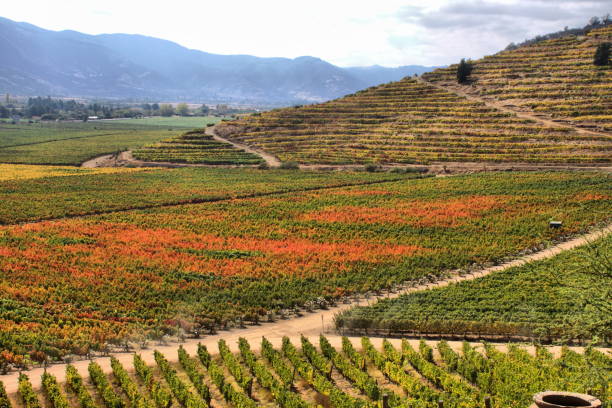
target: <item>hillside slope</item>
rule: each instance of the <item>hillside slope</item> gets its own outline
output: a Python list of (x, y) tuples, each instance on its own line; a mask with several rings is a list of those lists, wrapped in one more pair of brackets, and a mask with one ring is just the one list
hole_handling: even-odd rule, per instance
[[(407, 77), (401, 81), (370, 88), (342, 98), (322, 104), (275, 110), (219, 125), (216, 130), (221, 136), (248, 144), (276, 155), (283, 161), (296, 161), (306, 164), (412, 163), (452, 162), (600, 163), (610, 163), (612, 148), (612, 134), (601, 130), (588, 132), (573, 126), (574, 122), (557, 124), (533, 116), (527, 117), (463, 93), (454, 85), (450, 86), (453, 67), (434, 71), (425, 77), (433, 83)], [(514, 61), (513, 68), (504, 68), (503, 63), (476, 63), (475, 77), (487, 67), (488, 78), (502, 78), (509, 73), (530, 82), (536, 70), (539, 78), (556, 78), (562, 85), (555, 85), (552, 79), (548, 85), (539, 84), (535, 87), (544, 91), (525, 97), (525, 101), (541, 108), (556, 103), (556, 110), (567, 104), (583, 113), (573, 119), (596, 120), (601, 129), (612, 118), (609, 98), (612, 88), (609, 68), (595, 68), (586, 58), (594, 52), (595, 43), (609, 34), (609, 27), (591, 33), (587, 40), (576, 43), (582, 46), (579, 51), (559, 50), (558, 43), (574, 41), (566, 38), (548, 41), (507, 53), (501, 52), (496, 58)], [(559, 60), (567, 62), (566, 66), (541, 62), (538, 55), (556, 55), (562, 52), (577, 56)], [(536, 48), (540, 54), (528, 56)], [(576, 66), (570, 73), (569, 65)]]
[(413, 79), (408, 78), (401, 81), (376, 87), (330, 102), (298, 108), (279, 109), (218, 125), (217, 132), (222, 136), (270, 152), (283, 161), (297, 161), (301, 163), (349, 164), (364, 163), (427, 163), (441, 161), (485, 162), (490, 161), (549, 163), (584, 163), (609, 162), (612, 136), (583, 134), (565, 126), (548, 126), (501, 111)]
[(612, 42), (612, 25), (590, 31), (587, 35), (579, 36), (574, 35), (540, 42), (508, 51), (504, 51), (473, 62), (473, 69), (470, 86), (458, 86), (456, 79), (456, 65), (422, 75), (425, 80), (489, 99), (499, 100), (513, 109), (545, 115), (557, 120), (578, 126), (612, 132), (612, 66), (597, 67), (593, 63), (593, 57), (598, 44), (604, 42)]

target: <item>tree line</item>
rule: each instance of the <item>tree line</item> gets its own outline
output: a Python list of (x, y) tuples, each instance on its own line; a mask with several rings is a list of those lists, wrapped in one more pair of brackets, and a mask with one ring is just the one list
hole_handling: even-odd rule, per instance
[(191, 107), (186, 103), (172, 104), (146, 103), (134, 105), (130, 104), (86, 103), (75, 100), (69, 100), (46, 97), (30, 97), (25, 103), (18, 103), (13, 100), (9, 99), (7, 94), (5, 102), (0, 104), (0, 118), (8, 118), (15, 117), (32, 119), (37, 118), (44, 120), (86, 120), (92, 117), (96, 117), (100, 119), (127, 118), (132, 118), (148, 116), (205, 116), (216, 113), (225, 114), (227, 110), (232, 110), (221, 104), (217, 109), (211, 109), (205, 104), (198, 107)]

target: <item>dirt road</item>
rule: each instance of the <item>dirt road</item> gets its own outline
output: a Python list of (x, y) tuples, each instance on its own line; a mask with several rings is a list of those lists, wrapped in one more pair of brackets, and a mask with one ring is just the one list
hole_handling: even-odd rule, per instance
[[(224, 338), (233, 350), (237, 350), (237, 341), (240, 336), (249, 340), (254, 350), (259, 350), (261, 337), (265, 335), (274, 345), (280, 345), (283, 336), (288, 336), (294, 341), (299, 342), (299, 337), (301, 333), (316, 341), (319, 333), (332, 331), (334, 314), (357, 305), (366, 305), (366, 300), (362, 300), (328, 309), (305, 314), (299, 317), (248, 327), (244, 329), (234, 329), (200, 339), (189, 339), (183, 345), (189, 353), (195, 353), (199, 342), (206, 345), (212, 353), (217, 350), (216, 344), (219, 339)], [(516, 259), (504, 264), (483, 269), (467, 275), (460, 275), (455, 272), (448, 278), (427, 285), (405, 288), (381, 297), (394, 298), (406, 293), (431, 289), (435, 287), (441, 287), (462, 281), (475, 279), (496, 272), (538, 260), (550, 258), (562, 252), (581, 246), (612, 233), (612, 224), (603, 228), (584, 235), (579, 236), (551, 247)], [(153, 348), (165, 354), (169, 360), (176, 362), (178, 343), (171, 343), (166, 345), (151, 345), (149, 349), (137, 350), (148, 364), (154, 364)], [(16, 393), (18, 373), (13, 372), (5, 376), (0, 376), (0, 380), (4, 382), (8, 393)], [(46, 370), (57, 376), (59, 381), (65, 381), (65, 364), (56, 364)], [(27, 372), (35, 388), (40, 388), (40, 377), (43, 371), (40, 367)], [(114, 355), (127, 367), (132, 367), (132, 353), (119, 353)], [(79, 372), (86, 378), (88, 361), (82, 360), (74, 363)], [(102, 357), (95, 359), (107, 373), (111, 371), (109, 358)], [(341, 337), (332, 333), (327, 336), (335, 347), (340, 345)], [(457, 348), (461, 347), (461, 342), (449, 342), (451, 346)], [(359, 338), (353, 338), (353, 342), (357, 348), (360, 348)], [(375, 345), (380, 346), (382, 339), (372, 339)], [(377, 298), (369, 298), (368, 303), (376, 302)], [(395, 344), (400, 340), (392, 340)]]
[(270, 167), (278, 167), (282, 164), (280, 160), (274, 156), (262, 150), (250, 147), (246, 145), (235, 142), (228, 139), (223, 138), (215, 132), (214, 126), (206, 128), (206, 133), (212, 136), (216, 140), (222, 142), (228, 143), (237, 148), (249, 153), (260, 156)]
[[(124, 151), (119, 153), (103, 155), (89, 160), (81, 164), (81, 167), (87, 168), (108, 167), (163, 167), (167, 168), (188, 167), (222, 167), (226, 168), (245, 167), (257, 167), (249, 165), (217, 165), (190, 163), (152, 162), (139, 160), (134, 158), (131, 151)], [(216, 140), (223, 143), (228, 143), (236, 148), (261, 157), (267, 163), (269, 167), (279, 167), (281, 164), (280, 160), (268, 153), (251, 147), (222, 138), (216, 134), (213, 127), (206, 127), (206, 134), (210, 135)]]

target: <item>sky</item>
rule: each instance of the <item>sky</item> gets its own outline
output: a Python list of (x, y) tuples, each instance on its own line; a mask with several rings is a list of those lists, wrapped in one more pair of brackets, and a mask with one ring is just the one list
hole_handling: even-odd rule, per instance
[(23, 21), (51, 30), (71, 29), (89, 34), (112, 33), (140, 34), (170, 40), (190, 48), (218, 54), (246, 54), (264, 57), (296, 57), (306, 55), (318, 57), (340, 66), (354, 66), (447, 65), (465, 57), (474, 59), (497, 52), (512, 42), (519, 42), (536, 35), (585, 25), (591, 17), (612, 13), (612, 0), (364, 0), (179, 0), (162, 2), (135, 0), (21, 0), (3, 2), (0, 16), (19, 21)]

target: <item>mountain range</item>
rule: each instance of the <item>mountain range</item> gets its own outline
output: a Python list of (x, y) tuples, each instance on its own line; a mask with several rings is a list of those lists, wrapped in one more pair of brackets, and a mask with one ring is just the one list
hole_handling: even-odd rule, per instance
[(336, 98), (378, 84), (398, 80), (406, 76), (427, 72), (435, 68), (416, 65), (388, 68), (379, 66), (342, 68), (317, 58), (307, 56), (295, 58), (264, 58), (246, 55), (219, 55), (186, 48), (170, 41), (141, 35), (123, 34), (88, 35), (74, 31), (51, 31), (26, 23), (0, 18), (0, 92), (21, 95), (41, 95), (114, 99), (173, 100), (215, 103), (245, 103), (279, 105), (318, 102)]

